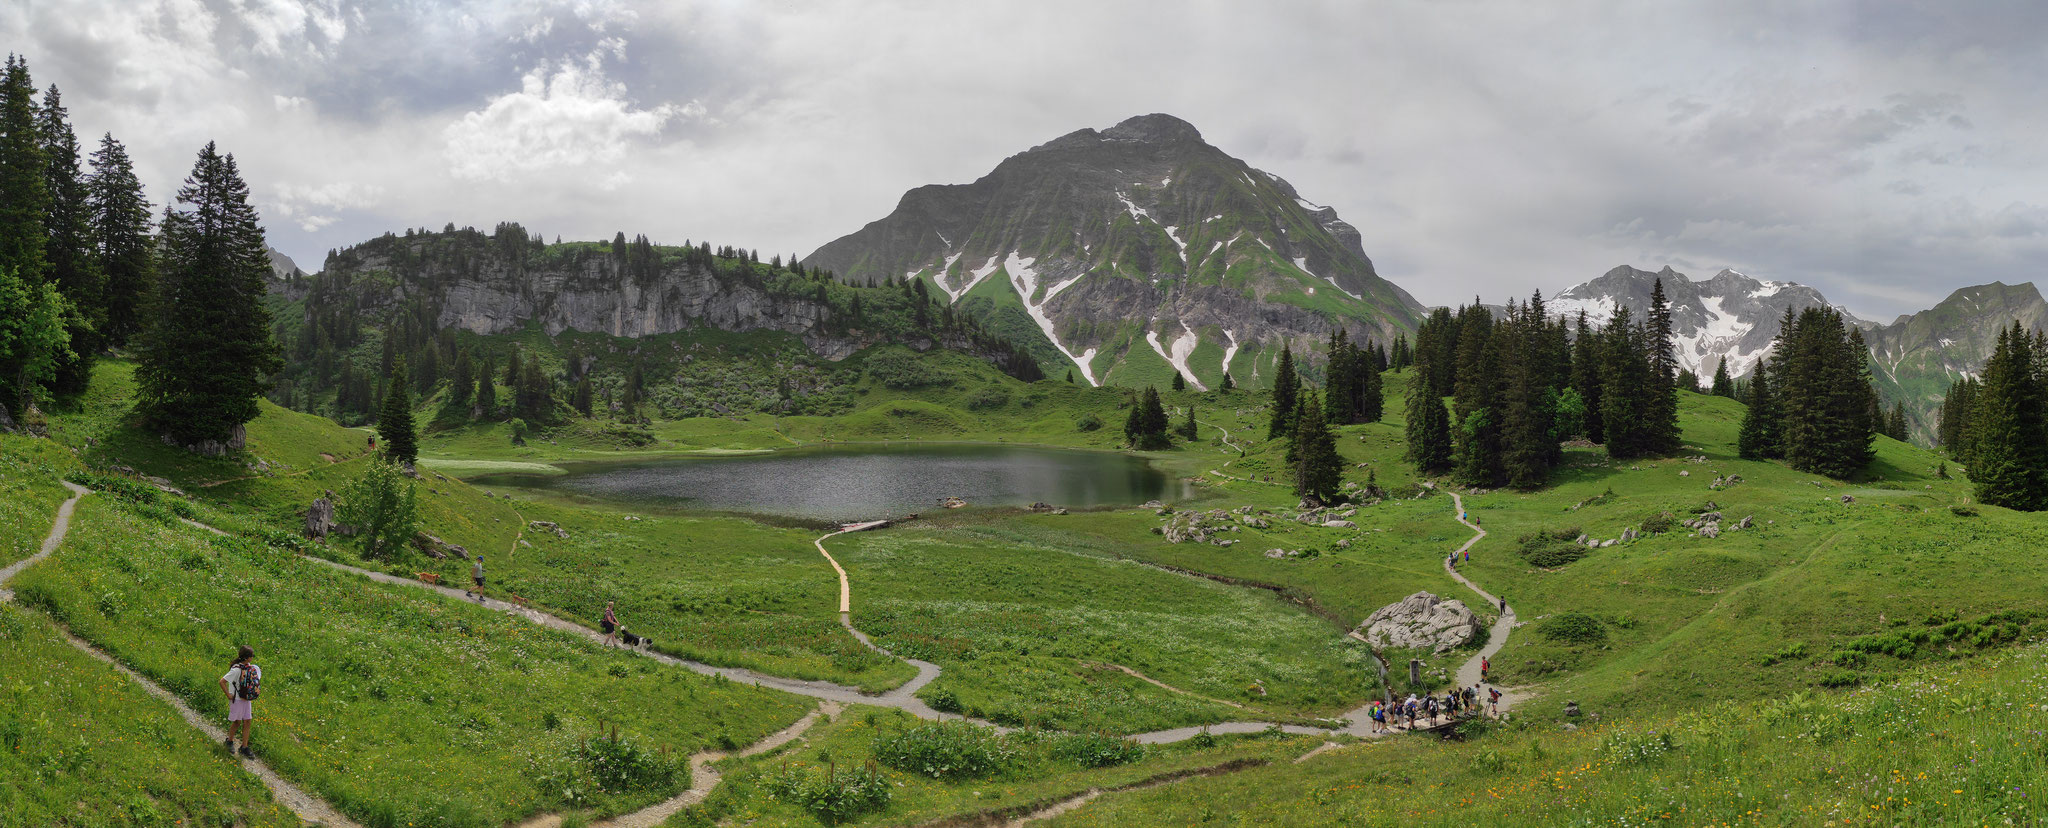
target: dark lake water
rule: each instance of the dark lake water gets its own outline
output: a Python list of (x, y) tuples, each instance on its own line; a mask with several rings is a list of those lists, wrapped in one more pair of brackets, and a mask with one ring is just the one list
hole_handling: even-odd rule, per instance
[(1186, 484), (1137, 457), (1117, 453), (1000, 445), (924, 445), (898, 446), (840, 446), (792, 449), (771, 454), (560, 464), (566, 475), (496, 474), (474, 478), (471, 483), (542, 488), (597, 499), (684, 508), (783, 515), (831, 520), (851, 520), (938, 511), (940, 498), (960, 497), (973, 506), (1018, 506), (1040, 501), (1063, 507), (1133, 504), (1182, 497)]

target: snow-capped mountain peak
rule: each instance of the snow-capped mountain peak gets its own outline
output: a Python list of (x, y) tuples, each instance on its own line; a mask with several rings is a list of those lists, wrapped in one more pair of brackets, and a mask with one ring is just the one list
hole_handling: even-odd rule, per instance
[(1605, 325), (1618, 306), (1626, 306), (1638, 320), (1646, 310), (1654, 284), (1661, 279), (1671, 308), (1678, 363), (1705, 379), (1725, 361), (1731, 376), (1748, 375), (1769, 350), (1785, 311), (1832, 304), (1814, 288), (1788, 281), (1762, 280), (1729, 268), (1697, 282), (1667, 266), (1654, 273), (1625, 265), (1614, 268), (1596, 279), (1568, 288), (1547, 304), (1549, 312), (1576, 316), (1582, 309), (1595, 326)]

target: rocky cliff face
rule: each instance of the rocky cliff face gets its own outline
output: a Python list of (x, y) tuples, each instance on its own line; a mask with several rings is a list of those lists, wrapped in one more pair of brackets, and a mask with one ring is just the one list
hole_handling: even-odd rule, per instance
[(836, 361), (870, 345), (896, 340), (920, 349), (938, 346), (974, 351), (970, 337), (932, 329), (914, 331), (866, 329), (812, 292), (816, 285), (784, 270), (728, 258), (697, 257), (685, 248), (652, 248), (639, 260), (617, 254), (610, 245), (587, 243), (544, 245), (524, 239), (524, 230), (493, 237), (467, 230), (380, 238), (332, 254), (322, 272), (278, 291), (288, 302), (304, 299), (309, 303), (351, 303), (362, 318), (376, 318), (407, 307), (437, 328), (454, 328), (482, 335), (512, 332), (534, 323), (551, 336), (570, 330), (637, 337), (709, 328), (732, 332), (775, 331), (795, 335), (817, 356)]
[(1424, 308), (1403, 290), (1379, 277), (1363, 249), (1360, 233), (1329, 208), (1302, 199), (1290, 184), (1207, 145), (1193, 126), (1167, 115), (1147, 115), (1101, 130), (1081, 129), (1008, 159), (971, 184), (923, 186), (908, 192), (890, 215), (818, 249), (803, 261), (851, 280), (925, 279), (947, 299), (1020, 343), (1030, 341), (1050, 374), (1065, 364), (1090, 383), (1163, 384), (1177, 372), (1199, 387), (1214, 387), (1227, 369), (1239, 385), (1257, 384), (1270, 370), (1282, 342), (1313, 349), (1336, 327), (1381, 342), (1413, 329)]
[(1994, 283), (1959, 289), (1933, 308), (1866, 331), (1865, 336), (1872, 355), (1873, 376), (1884, 399), (1904, 401), (1912, 430), (1918, 438), (1930, 441), (1937, 428), (1940, 405), (1951, 383), (1965, 375), (1977, 375), (1991, 355), (1998, 331), (2017, 321), (2028, 330), (2048, 329), (2048, 304), (2032, 283), (2009, 285)]

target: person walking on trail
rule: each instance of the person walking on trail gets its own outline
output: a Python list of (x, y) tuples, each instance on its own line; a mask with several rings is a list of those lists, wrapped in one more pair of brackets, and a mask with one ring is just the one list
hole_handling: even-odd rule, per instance
[(1463, 552), (1463, 556), (1464, 562), (1469, 563), (1470, 557), (1470, 553), (1469, 548)]
[(1482, 656), (1481, 671), (1483, 681), (1487, 678), (1490, 673), (1490, 657)]
[(475, 557), (472, 569), (473, 590), (467, 593), (481, 603), (484, 599), (483, 590), (486, 582), (484, 564), (484, 556), (478, 553)]
[(604, 635), (604, 646), (613, 646), (617, 644), (617, 635), (619, 628), (615, 610), (614, 602), (608, 601), (602, 617), (601, 624)]
[(1498, 687), (1489, 689), (1489, 703), (1492, 715), (1497, 718), (1500, 715), (1499, 710), (1499, 703), (1502, 695)]
[(244, 645), (239, 647), (236, 657), (220, 680), (220, 686), (229, 700), (229, 725), (224, 745), (232, 753), (236, 753), (235, 742), (237, 731), (241, 734), (242, 745), (238, 754), (249, 759), (254, 757), (251, 744), (253, 725), (253, 704), (260, 692), (261, 670), (254, 662), (254, 651), (250, 646)]
[(1505, 613), (1508, 611), (1507, 604), (1504, 597), (1499, 599), (1499, 605), (1501, 613)]

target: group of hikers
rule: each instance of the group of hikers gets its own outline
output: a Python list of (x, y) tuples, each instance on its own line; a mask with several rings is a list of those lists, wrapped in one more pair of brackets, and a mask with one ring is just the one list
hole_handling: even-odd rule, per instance
[(1372, 705), (1369, 712), (1374, 733), (1388, 733), (1398, 726), (1412, 730), (1418, 727), (1434, 727), (1446, 719), (1453, 720), (1486, 714), (1498, 717), (1501, 694), (1499, 688), (1483, 688), (1476, 682), (1473, 686), (1452, 689), (1439, 696), (1433, 694), (1421, 696), (1410, 694), (1406, 699)]

